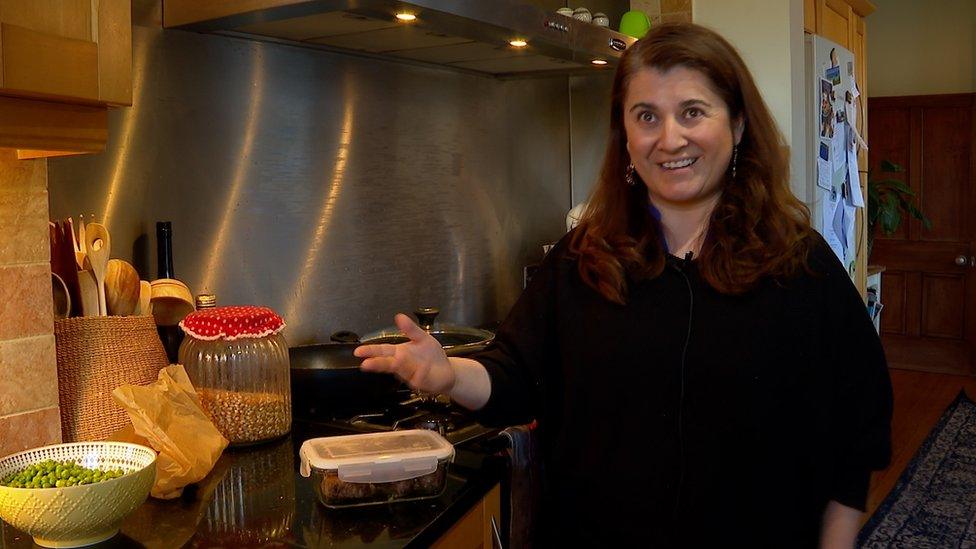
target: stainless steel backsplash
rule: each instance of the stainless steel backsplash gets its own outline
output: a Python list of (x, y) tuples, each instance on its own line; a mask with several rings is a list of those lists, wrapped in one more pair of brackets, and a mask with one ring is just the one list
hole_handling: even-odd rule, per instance
[[(173, 221), (175, 272), (195, 292), (216, 292), (219, 304), (264, 304), (285, 316), (289, 344), (327, 341), (330, 333), (343, 328), (364, 332), (390, 325), (394, 312), (439, 305), (443, 322), (478, 324), (502, 319), (521, 291), (522, 266), (541, 260), (541, 245), (562, 237), (566, 210), (588, 190), (601, 155), (607, 116), (574, 116), (570, 113), (607, 112), (608, 76), (506, 81), (269, 43), (138, 26), (133, 29), (134, 106), (111, 112), (109, 146), (103, 154), (50, 160), (48, 169), (53, 218), (93, 214), (112, 232), (112, 256), (131, 260), (145, 279), (155, 278), (155, 220)], [(571, 158), (571, 129), (586, 146)]]

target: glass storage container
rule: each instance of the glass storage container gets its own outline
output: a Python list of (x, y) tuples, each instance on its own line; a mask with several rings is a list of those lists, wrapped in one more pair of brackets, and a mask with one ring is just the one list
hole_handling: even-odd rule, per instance
[(280, 332), (284, 326), (283, 320), (268, 307), (211, 307), (188, 315), (180, 324), (187, 336), (179, 349), (180, 360), (200, 398), (201, 403), (219, 431), (234, 445), (247, 445), (273, 439), (288, 434), (291, 424), (290, 365), (287, 345)]
[(439, 497), (446, 485), (448, 463), (454, 460), (455, 448), (440, 435), (430, 430), (416, 429), (318, 438), (306, 440), (300, 450), (300, 474), (312, 480), (313, 488), (320, 502), (328, 508), (349, 507)]

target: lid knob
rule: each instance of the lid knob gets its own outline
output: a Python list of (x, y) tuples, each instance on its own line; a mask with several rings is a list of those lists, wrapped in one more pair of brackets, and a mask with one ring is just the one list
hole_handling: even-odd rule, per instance
[(439, 312), (439, 308), (429, 307), (422, 307), (415, 310), (414, 314), (418, 321), (420, 327), (426, 331), (430, 331)]

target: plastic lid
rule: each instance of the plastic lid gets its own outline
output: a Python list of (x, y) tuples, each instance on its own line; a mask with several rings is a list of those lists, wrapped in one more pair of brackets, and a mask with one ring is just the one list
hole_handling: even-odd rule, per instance
[(442, 460), (453, 460), (455, 452), (453, 445), (436, 432), (422, 429), (410, 430), (327, 437), (306, 440), (300, 450), (301, 465), (300, 472), (303, 477), (310, 477), (312, 469), (337, 471), (340, 481), (356, 483), (376, 483), (391, 482), (415, 478), (435, 472)]
[(260, 338), (280, 332), (284, 328), (285, 324), (282, 318), (269, 308), (256, 306), (230, 306), (228, 307), (215, 307), (197, 311), (186, 316), (179, 324), (186, 334), (196, 339), (210, 341), (219, 339), (228, 340), (235, 340), (241, 338)]

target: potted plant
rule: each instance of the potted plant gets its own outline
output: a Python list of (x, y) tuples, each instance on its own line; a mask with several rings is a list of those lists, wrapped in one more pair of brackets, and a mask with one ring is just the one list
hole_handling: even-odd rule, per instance
[[(867, 209), (868, 235), (867, 249), (869, 260), (871, 255), (876, 226), (880, 225), (880, 229), (886, 236), (890, 236), (896, 232), (900, 225), (903, 213), (907, 213), (922, 222), (926, 229), (931, 229), (931, 222), (915, 204), (915, 193), (902, 181), (890, 178), (875, 180), (869, 178), (867, 188), (868, 192)], [(901, 173), (905, 171), (903, 167), (887, 160), (882, 160), (880, 169), (883, 174), (890, 173)]]

